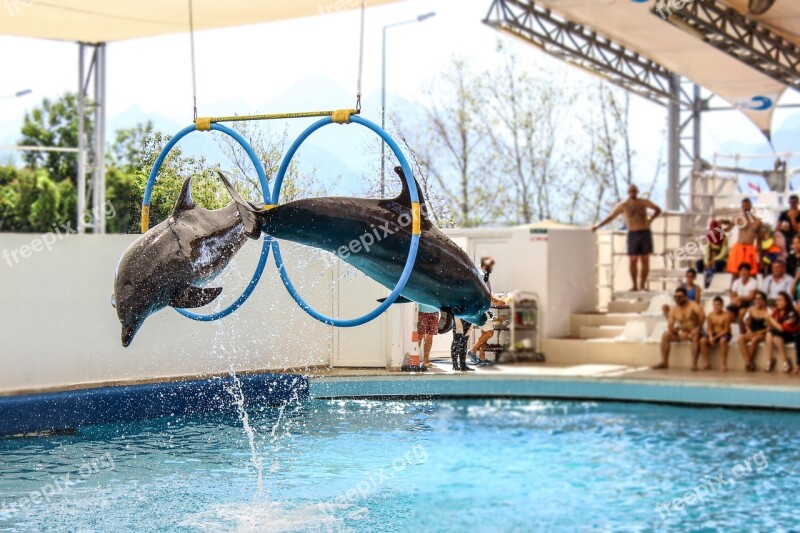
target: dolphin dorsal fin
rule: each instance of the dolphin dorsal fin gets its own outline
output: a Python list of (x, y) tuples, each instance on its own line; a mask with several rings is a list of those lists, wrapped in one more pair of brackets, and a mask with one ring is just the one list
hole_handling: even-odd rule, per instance
[(195, 207), (192, 197), (191, 189), (192, 177), (188, 177), (183, 184), (179, 196), (172, 213), (173, 217), (179, 215), (181, 212)]
[[(404, 172), (401, 166), (397, 166), (393, 169), (399, 177), (402, 185), (402, 191), (395, 200), (402, 205), (411, 206), (411, 200), (410, 193)], [(421, 188), (414, 177), (414, 182), (416, 186), (421, 207), (425, 205), (425, 200)]]

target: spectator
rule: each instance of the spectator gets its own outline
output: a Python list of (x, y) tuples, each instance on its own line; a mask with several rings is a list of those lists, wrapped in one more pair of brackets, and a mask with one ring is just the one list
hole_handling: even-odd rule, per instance
[(794, 237), (800, 230), (800, 203), (797, 195), (793, 194), (789, 197), (789, 209), (780, 213), (778, 220), (778, 230), (784, 235), (786, 243), (791, 243)]
[(772, 314), (767, 317), (768, 330), (765, 341), (767, 352), (767, 363), (765, 371), (770, 372), (775, 368), (776, 360), (773, 356), (773, 347), (777, 347), (783, 361), (783, 372), (788, 373), (792, 371), (792, 365), (788, 358), (785, 346), (787, 342), (794, 342), (796, 336), (800, 331), (800, 322), (789, 293), (782, 292), (777, 296), (776, 306)]
[(750, 271), (753, 276), (757, 274), (760, 263), (759, 259), (760, 243), (759, 231), (762, 223), (763, 222), (752, 213), (752, 203), (749, 198), (744, 198), (741, 203), (742, 214), (740, 215), (745, 225), (739, 226), (738, 239), (730, 251), (727, 264), (727, 271), (731, 273), (735, 276), (740, 272), (740, 265), (746, 262), (750, 267)]
[(727, 309), (731, 314), (731, 321), (735, 320), (739, 323), (740, 330), (744, 331), (743, 322), (745, 313), (752, 303), (756, 293), (759, 289), (757, 279), (751, 276), (751, 265), (747, 263), (741, 263), (739, 270), (739, 278), (734, 281), (732, 285), (730, 294), (731, 302)]
[(669, 356), (672, 342), (691, 341), (692, 345), (692, 361), (697, 362), (700, 346), (700, 334), (705, 318), (702, 308), (695, 302), (689, 300), (685, 289), (680, 287), (675, 289), (674, 296), (675, 306), (669, 310), (667, 324), (668, 330), (662, 335), (661, 348), (661, 363), (652, 368), (657, 369), (669, 369)]
[(786, 257), (786, 242), (782, 233), (773, 231), (769, 224), (763, 224), (760, 230), (761, 253), (762, 263), (761, 271), (767, 276), (771, 270), (771, 265), (777, 260), (781, 260), (785, 261)]
[[(725, 312), (722, 298), (718, 296), (713, 299), (713, 311), (708, 315), (707, 320), (708, 329), (706, 334), (701, 334), (700, 347), (703, 355), (704, 363), (700, 370), (707, 370), (711, 368), (709, 352), (709, 347), (720, 346), (721, 362), (720, 371), (727, 372), (727, 364), (728, 346), (732, 336), (730, 326), (731, 322), (729, 314)], [(697, 360), (693, 360), (692, 366), (692, 370), (698, 370), (697, 364)]]
[(781, 260), (776, 260), (772, 265), (772, 275), (764, 279), (762, 289), (766, 293), (767, 297), (768, 305), (773, 306), (779, 294), (783, 292), (790, 294), (794, 293), (794, 282), (793, 278), (785, 274), (785, 263)]
[(701, 300), (701, 289), (695, 282), (698, 272), (691, 268), (687, 270), (685, 280), (680, 286), (686, 290), (688, 299), (699, 304)]
[[(473, 364), (483, 366), (488, 366), (492, 364), (486, 358), (485, 349), (488, 342), (494, 334), (494, 324), (493, 319), (494, 315), (490, 312), (487, 312), (487, 321), (480, 329), (481, 335), (467, 354)], [(492, 272), (495, 265), (495, 260), (490, 256), (485, 256), (481, 258), (480, 267), (483, 275), (483, 279), (489, 290), (491, 302), (492, 305), (501, 308), (507, 305), (504, 301), (496, 297), (492, 292), (490, 278)]]
[[(610, 222), (620, 215), (624, 214), (628, 231), (627, 242), (627, 250), (629, 257), (629, 269), (632, 280), (632, 291), (647, 290), (646, 283), (649, 273), (649, 257), (653, 252), (653, 241), (650, 227), (654, 219), (660, 215), (662, 210), (650, 200), (638, 198), (638, 188), (632, 183), (628, 188), (628, 199), (617, 205), (610, 215), (598, 224), (592, 227), (593, 232)], [(653, 211), (652, 217), (648, 215), (648, 209)], [(638, 262), (642, 266), (640, 271)]]
[(703, 259), (697, 261), (697, 270), (704, 273), (704, 287), (708, 288), (714, 273), (725, 271), (729, 251), (727, 236), (723, 230), (721, 222), (715, 220), (711, 220), (706, 237), (708, 244), (705, 248)]
[(417, 330), (419, 337), (420, 348), (423, 354), (423, 360), (422, 364), (426, 366), (430, 366), (430, 354), (432, 346), (433, 338), (438, 332), (439, 314), (439, 310), (435, 307), (418, 304), (418, 309)]
[(791, 242), (791, 249), (786, 260), (786, 268), (787, 274), (798, 280), (798, 269), (800, 258), (800, 235), (795, 235)]
[(763, 291), (758, 290), (755, 295), (753, 306), (749, 308), (745, 321), (745, 328), (741, 330), (742, 334), (739, 339), (739, 347), (744, 359), (746, 371), (751, 372), (755, 371), (755, 367), (754, 358), (759, 344), (765, 340), (767, 331), (767, 319), (769, 315), (766, 296)]

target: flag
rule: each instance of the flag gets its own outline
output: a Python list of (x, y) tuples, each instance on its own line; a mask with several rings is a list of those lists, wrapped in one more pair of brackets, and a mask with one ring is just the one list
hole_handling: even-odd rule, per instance
[(751, 181), (751, 182), (748, 183), (748, 186), (749, 190), (755, 193), (761, 193), (761, 188), (756, 184)]

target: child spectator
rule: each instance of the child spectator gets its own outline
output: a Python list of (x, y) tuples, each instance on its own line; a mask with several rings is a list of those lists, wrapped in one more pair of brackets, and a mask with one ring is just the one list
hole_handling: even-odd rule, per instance
[[(700, 346), (704, 359), (704, 363), (700, 370), (707, 370), (711, 368), (709, 352), (709, 347), (720, 346), (721, 362), (720, 371), (727, 372), (727, 364), (728, 346), (732, 337), (730, 325), (731, 324), (730, 315), (725, 312), (722, 298), (718, 296), (713, 299), (713, 311), (707, 316), (707, 323), (708, 327), (707, 332), (701, 335)], [(697, 370), (697, 360), (693, 360), (692, 370)]]
[(680, 286), (686, 291), (688, 299), (697, 303), (700, 303), (701, 299), (701, 288), (695, 282), (697, 275), (697, 271), (691, 268), (687, 270), (685, 280)]
[(748, 263), (741, 263), (739, 266), (739, 278), (734, 281), (732, 285), (730, 294), (731, 302), (727, 309), (731, 314), (731, 320), (737, 320), (741, 330), (744, 331), (744, 316), (748, 308), (752, 303), (756, 293), (759, 289), (757, 279), (751, 276), (752, 265)]
[(725, 271), (729, 252), (727, 237), (722, 227), (722, 222), (715, 220), (711, 220), (706, 237), (708, 244), (705, 249), (703, 259), (697, 261), (697, 270), (704, 273), (704, 285), (706, 289), (709, 286), (714, 273)]

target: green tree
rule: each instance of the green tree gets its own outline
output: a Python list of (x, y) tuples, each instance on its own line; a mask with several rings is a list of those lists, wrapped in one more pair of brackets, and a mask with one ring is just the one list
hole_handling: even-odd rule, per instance
[[(78, 119), (77, 96), (72, 93), (68, 93), (56, 100), (44, 99), (41, 105), (25, 115), (21, 133), (20, 144), (47, 147), (74, 148), (78, 146)], [(68, 178), (73, 184), (77, 184), (77, 153), (57, 152), (25, 151), (22, 156), (27, 165), (35, 169), (44, 168), (53, 182), (59, 182)], [(91, 137), (92, 121), (87, 118), (86, 127), (87, 135)]]

